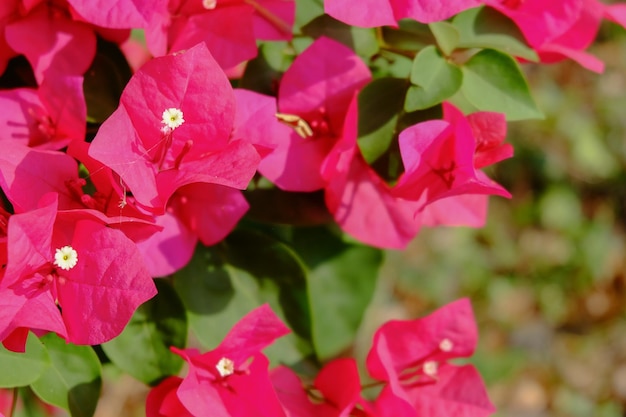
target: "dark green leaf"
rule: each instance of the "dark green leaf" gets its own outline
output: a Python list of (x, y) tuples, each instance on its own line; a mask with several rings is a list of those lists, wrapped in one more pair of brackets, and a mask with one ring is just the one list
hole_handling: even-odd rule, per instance
[(485, 7), (483, 8), (472, 8), (459, 14), (453, 19), (453, 23), (460, 34), (459, 48), (471, 48), (494, 49), (531, 61), (538, 61), (537, 53), (527, 45), (521, 32), (513, 22), (505, 16), (490, 8)]
[(182, 302), (170, 284), (164, 280), (156, 280), (158, 292), (156, 296), (139, 307), (122, 333), (117, 337), (109, 342), (102, 345), (104, 352), (119, 368), (146, 384), (156, 384), (164, 377), (177, 374), (183, 365), (183, 360), (177, 355), (170, 351), (170, 346), (184, 348), (187, 337), (187, 326), (186, 313)]
[(306, 273), (297, 256), (285, 245), (274, 239), (256, 232), (239, 230), (234, 232), (219, 246), (207, 248), (198, 247), (190, 264), (175, 275), (175, 286), (188, 312), (190, 326), (202, 344), (210, 348), (217, 346), (236, 322), (253, 309), (266, 302), (295, 332), (277, 341), (265, 351), (273, 362), (295, 363), (311, 353), (310, 341), (311, 337), (309, 308), (307, 296)]
[(374, 30), (370, 28), (360, 28), (348, 25), (324, 14), (314, 19), (302, 28), (302, 32), (306, 35), (316, 38), (323, 36), (337, 40), (352, 49), (359, 55), (365, 57), (370, 57), (378, 51), (378, 44)]
[(461, 70), (456, 66), (448, 62), (433, 45), (421, 50), (414, 60), (411, 75), (411, 81), (414, 85), (408, 89), (404, 106), (405, 110), (409, 112), (428, 108), (440, 103), (444, 100), (450, 97), (461, 87), (463, 74)]
[(452, 53), (458, 46), (460, 42), (460, 35), (456, 27), (451, 24), (450, 22), (436, 22), (429, 24), (429, 26), (441, 50), (446, 56), (450, 56)]
[(538, 109), (531, 95), (524, 76), (515, 60), (507, 54), (494, 50), (486, 49), (473, 56), (463, 67), (463, 80), (462, 91), (468, 100), (480, 110), (501, 112), (506, 114), (508, 120), (536, 119), (544, 117)]
[(324, 12), (323, 0), (298, 0), (296, 3), (296, 17), (293, 32), (296, 33), (300, 32), (302, 27), (315, 18), (325, 13)]
[(85, 74), (84, 78), (83, 87), (85, 98), (87, 105), (87, 121), (91, 123), (103, 123), (118, 106), (122, 91), (132, 76), (132, 72), (123, 54), (115, 43), (105, 41), (101, 39), (98, 39), (96, 55), (90, 67)]
[(40, 338), (50, 355), (51, 364), (43, 373), (40, 378), (30, 385), (34, 392), (44, 401), (69, 411), (72, 417), (90, 417), (94, 414), (101, 390), (101, 366), (97, 356), (90, 346), (78, 346), (68, 343), (52, 332)]
[(361, 245), (346, 243), (325, 228), (309, 228), (296, 231), (294, 238), (294, 247), (310, 268), (309, 293), (312, 316), (313, 340), (318, 358), (323, 361), (334, 357), (351, 346), (366, 309), (373, 297), (379, 268), (382, 261), (382, 252), (377, 249)]
[(260, 45), (258, 55), (252, 60), (248, 62), (239, 86), (246, 89), (269, 95), (276, 95), (279, 81), (282, 75), (292, 62), (296, 52), (285, 42), (267, 42)]
[(30, 333), (27, 340), (25, 352), (21, 353), (11, 352), (0, 345), (0, 388), (8, 388), (25, 386), (37, 380), (50, 362), (49, 356), (44, 347), (34, 334)]
[(257, 221), (278, 224), (283, 224), (304, 226), (317, 225), (330, 222), (333, 220), (325, 205), (323, 191), (307, 193), (293, 192), (288, 192), (275, 188), (270, 189), (258, 189), (245, 191), (244, 194), (250, 205), (250, 209), (246, 216)]
[(427, 25), (415, 21), (411, 19), (404, 19), (399, 22), (399, 27), (395, 28), (384, 26), (381, 30), (384, 43), (395, 50), (412, 51), (418, 51), (429, 45), (433, 45), (436, 41), (432, 32)]
[(405, 96), (409, 83), (405, 80), (393, 78), (380, 78), (368, 84), (360, 93), (358, 97), (359, 116), (358, 127), (358, 145), (366, 161), (372, 163), (387, 151), (396, 133), (396, 126), (399, 115), (403, 110)]

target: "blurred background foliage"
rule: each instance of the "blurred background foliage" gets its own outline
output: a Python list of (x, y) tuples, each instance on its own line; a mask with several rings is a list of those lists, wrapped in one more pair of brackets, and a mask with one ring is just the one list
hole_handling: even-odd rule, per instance
[(478, 230), (446, 228), (423, 230), (405, 252), (388, 252), (374, 304), (370, 310), (359, 343), (360, 354), (365, 356), (373, 330), (389, 317), (415, 317), (462, 296), (471, 297), (480, 330), (480, 344), (472, 360), (479, 368), (488, 385), (490, 394), (502, 417), (588, 416), (611, 417), (626, 416), (626, 229), (626, 31), (614, 25), (604, 25), (596, 45), (590, 50), (606, 63), (605, 74), (590, 73), (570, 61), (548, 66), (524, 65), (535, 99), (546, 116), (545, 120), (509, 123), (508, 139), (515, 147), (515, 157), (496, 165), (490, 174), (514, 194), (511, 200), (491, 198), (487, 227)]

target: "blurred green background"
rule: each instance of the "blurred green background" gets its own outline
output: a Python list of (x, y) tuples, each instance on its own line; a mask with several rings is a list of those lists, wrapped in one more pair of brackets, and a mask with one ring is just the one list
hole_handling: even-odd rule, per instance
[(388, 253), (375, 303), (362, 332), (363, 350), (368, 348), (372, 330), (389, 317), (416, 317), (459, 297), (471, 297), (480, 330), (480, 343), (472, 362), (478, 366), (489, 388), (489, 392), (502, 417), (589, 416), (611, 417), (626, 416), (626, 239), (626, 30), (607, 23), (603, 28), (596, 45), (589, 50), (606, 62), (605, 74), (590, 73), (571, 61), (548, 66), (530, 65), (525, 66), (533, 94), (546, 116), (545, 120), (510, 123), (508, 139), (515, 147), (515, 157), (498, 164), (489, 174), (513, 193), (513, 200), (491, 198), (488, 222), (484, 229), (424, 229), (406, 251)]

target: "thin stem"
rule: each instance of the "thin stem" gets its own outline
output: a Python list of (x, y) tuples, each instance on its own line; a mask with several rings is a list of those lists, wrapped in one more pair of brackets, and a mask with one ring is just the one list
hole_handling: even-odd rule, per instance
[(286, 34), (291, 34), (291, 26), (279, 17), (277, 16), (268, 9), (261, 5), (255, 0), (244, 0), (244, 2), (254, 7), (257, 12), (279, 30)]

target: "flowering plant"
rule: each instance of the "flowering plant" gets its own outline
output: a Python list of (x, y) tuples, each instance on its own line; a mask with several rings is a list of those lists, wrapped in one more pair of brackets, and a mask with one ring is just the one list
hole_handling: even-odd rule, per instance
[[(456, 360), (472, 356), (478, 337), (470, 301), (463, 297), (422, 318), (388, 321), (376, 329), (368, 356), (361, 362), (348, 354), (372, 297), (385, 249), (403, 250), (424, 227), (484, 226), (490, 195), (511, 198), (509, 191), (488, 176), (490, 166), (513, 156), (513, 147), (506, 141), (507, 121), (541, 118), (521, 67), (572, 59), (591, 71), (601, 72), (604, 64), (586, 51), (604, 19), (626, 25), (626, 5), (606, 5), (596, 0), (565, 0), (560, 2), (480, 0), (433, 1), (261, 0), (8, 0), (0, 6), (0, 98), (0, 146), (0, 388), (30, 387), (40, 400), (77, 416), (93, 416), (99, 397), (104, 362), (151, 386), (146, 403), (147, 416), (404, 416), (427, 415), (489, 416), (495, 411), (476, 367)], [(12, 415), (16, 398), (0, 414)]]

